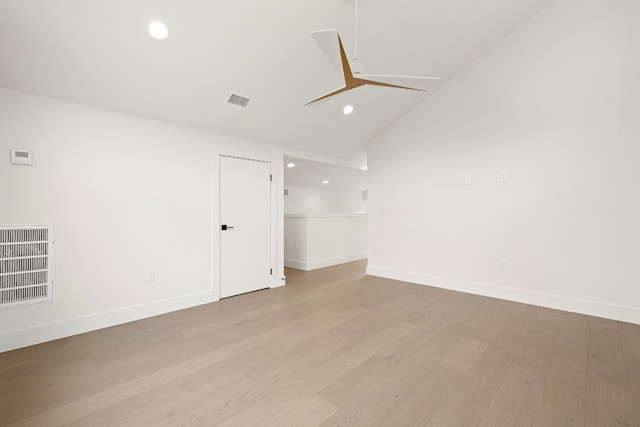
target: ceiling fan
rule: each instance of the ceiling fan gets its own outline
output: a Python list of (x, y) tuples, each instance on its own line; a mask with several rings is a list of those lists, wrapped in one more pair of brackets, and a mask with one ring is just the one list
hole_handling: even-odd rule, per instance
[(357, 58), (358, 5), (359, 1), (355, 0), (355, 18), (353, 59), (349, 62), (344, 50), (342, 42), (337, 30), (320, 30), (312, 32), (311, 35), (332, 65), (342, 74), (345, 83), (337, 89), (318, 98), (308, 101), (306, 106), (361, 86), (368, 85), (422, 91), (427, 90), (422, 88), (427, 81), (440, 80), (436, 77), (427, 77), (373, 74), (364, 74), (364, 63)]

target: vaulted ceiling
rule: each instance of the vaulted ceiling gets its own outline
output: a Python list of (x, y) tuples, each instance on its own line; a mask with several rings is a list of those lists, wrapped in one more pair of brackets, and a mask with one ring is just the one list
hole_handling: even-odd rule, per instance
[[(310, 31), (331, 28), (339, 30), (348, 56), (354, 48), (354, 0), (0, 0), (0, 86), (124, 113), (227, 134), (355, 162), (362, 161), (367, 142), (432, 93), (375, 87), (362, 87), (329, 99), (320, 105), (303, 106), (308, 101), (337, 88), (342, 79), (310, 37)], [(358, 55), (371, 73), (438, 76), (441, 85), (535, 14), (552, 0), (360, 0)], [(146, 28), (152, 20), (162, 20), (169, 29), (169, 37), (161, 42), (150, 37)], [(252, 99), (246, 110), (223, 102), (231, 91)], [(356, 110), (349, 116), (342, 115), (342, 107), (349, 102)]]

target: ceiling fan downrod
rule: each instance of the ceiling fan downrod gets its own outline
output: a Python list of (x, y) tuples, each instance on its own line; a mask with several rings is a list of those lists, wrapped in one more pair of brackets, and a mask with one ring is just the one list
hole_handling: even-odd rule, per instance
[(358, 33), (359, 11), (359, 0), (355, 0), (354, 37), (354, 42), (353, 57), (350, 63), (351, 69), (353, 74), (364, 74), (364, 63), (358, 59), (358, 54), (357, 47)]

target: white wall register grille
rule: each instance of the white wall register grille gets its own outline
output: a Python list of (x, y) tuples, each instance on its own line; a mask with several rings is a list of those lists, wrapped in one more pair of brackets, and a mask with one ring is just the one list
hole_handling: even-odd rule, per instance
[(0, 309), (19, 305), (43, 302), (52, 300), (54, 242), (53, 237), (53, 226), (0, 226)]

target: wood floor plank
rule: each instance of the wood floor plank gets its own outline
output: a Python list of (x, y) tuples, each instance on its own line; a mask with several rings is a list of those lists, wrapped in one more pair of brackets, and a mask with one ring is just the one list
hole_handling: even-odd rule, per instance
[(633, 353), (628, 353), (630, 354), (625, 354), (625, 359), (628, 376), (631, 389), (633, 395), (640, 398), (640, 356)]
[(640, 420), (640, 326), (364, 275), (366, 262), (356, 262), (308, 272), (287, 269), (287, 286), (233, 297), (218, 302), (0, 354), (0, 426), (119, 426), (232, 425), (253, 426), (314, 425), (441, 426), (503, 425), (567, 426), (576, 425), (637, 425)]
[(415, 315), (408, 321), (426, 329), (428, 329), (434, 324), (438, 324), (445, 321), (451, 321), (451, 318), (448, 317), (448, 313), (453, 313), (453, 309), (458, 303), (457, 298), (449, 298), (448, 293), (438, 293), (431, 296), (431, 304), (428, 305), (421, 310), (417, 311)]
[(629, 324), (630, 323), (619, 322), (618, 327), (624, 352), (630, 354), (634, 354), (640, 357), (640, 331), (637, 325)]
[(541, 320), (550, 321), (552, 322), (563, 323), (567, 314), (566, 312), (561, 311), (543, 307), (541, 307), (538, 314), (537, 318)]
[(416, 294), (410, 296), (410, 300), (402, 307), (405, 309), (417, 313), (430, 309), (433, 306), (435, 299), (445, 292), (444, 290), (438, 288), (426, 287), (418, 285), (412, 285), (416, 287)]
[(467, 373), (463, 377), (454, 393), (450, 394), (426, 425), (435, 427), (444, 426), (461, 427), (475, 425), (479, 423), (504, 379), (514, 359), (513, 351), (506, 350), (499, 346), (490, 345)]
[(584, 420), (586, 393), (586, 380), (584, 385), (579, 385), (572, 381), (564, 379), (555, 379), (549, 378), (545, 384), (542, 399), (539, 405), (532, 425), (536, 427), (553, 427), (584, 426)]
[(447, 368), (436, 366), (418, 380), (415, 385), (408, 390), (401, 399), (396, 400), (393, 404), (373, 425), (380, 427), (385, 426), (393, 427), (398, 425), (400, 419), (405, 426), (424, 426), (433, 416), (438, 409), (457, 388), (462, 379), (462, 375)]
[(407, 363), (396, 366), (376, 381), (369, 392), (360, 394), (341, 407), (334, 415), (321, 424), (324, 426), (361, 425), (372, 425), (392, 406), (410, 390), (426, 372), (428, 365), (415, 365)]
[(352, 371), (387, 346), (393, 346), (395, 341), (415, 329), (413, 325), (398, 323), (332, 358), (319, 358), (312, 355), (296, 362), (274, 367), (271, 371), (266, 371), (247, 384), (244, 389), (210, 402), (180, 421), (189, 425), (219, 425), (230, 417), (240, 425), (259, 419), (268, 411), (279, 408), (279, 402), (288, 401), (297, 397), (309, 395), (318, 391), (338, 378)]
[(588, 380), (586, 404), (585, 426), (635, 426), (639, 425), (635, 414), (633, 399), (630, 392), (626, 389), (620, 387), (597, 379), (589, 378)]
[(462, 374), (466, 374), (490, 344), (486, 341), (471, 337), (466, 336), (453, 348), (450, 351), (440, 363), (441, 366), (446, 367)]
[(628, 380), (626, 376), (624, 355), (618, 330), (611, 328), (605, 328), (598, 326), (590, 325), (589, 348), (588, 371), (588, 377), (620, 387), (624, 388), (628, 388)]
[(549, 378), (564, 378), (582, 384), (586, 382), (585, 374), (587, 367), (589, 344), (589, 324), (583, 316), (573, 315), (565, 319), (560, 326), (558, 334), (553, 350), (553, 354), (551, 364), (547, 376)]
[(442, 358), (461, 338), (460, 331), (446, 325), (441, 325), (426, 333), (417, 329), (399, 339), (396, 346), (386, 348), (364, 363), (357, 369), (339, 379), (318, 393), (331, 402), (341, 407), (370, 390), (372, 386), (399, 366), (414, 366), (419, 364), (420, 369), (429, 369), (437, 364)]
[[(260, 393), (269, 394), (268, 386), (276, 386), (276, 382), (271, 380), (278, 376), (282, 376), (285, 369), (289, 366), (303, 366), (310, 369), (324, 360), (375, 336), (375, 330), (368, 327), (370, 322), (384, 319), (366, 315), (356, 319), (347, 325), (339, 325), (318, 336), (306, 343), (299, 344), (294, 351), (273, 352), (261, 354), (257, 353), (260, 348), (247, 353), (247, 357), (236, 361), (246, 368), (247, 375), (245, 380), (252, 382), (254, 388), (260, 390), (248, 396), (241, 388), (231, 387), (226, 387), (225, 392), (232, 396), (236, 394), (246, 403), (252, 398), (259, 401)], [(188, 398), (175, 401), (168, 399), (158, 404), (153, 410), (164, 414), (162, 418), (168, 421), (188, 416), (202, 406), (202, 402), (193, 398), (188, 394)], [(395, 329), (388, 332), (388, 337), (396, 336), (402, 329)], [(132, 425), (141, 425), (136, 418), (130, 420)], [(226, 365), (228, 369), (240, 369), (237, 363), (233, 366)], [(218, 398), (211, 398), (207, 403), (214, 403)]]
[(636, 413), (636, 417), (640, 423), (640, 356), (633, 353), (625, 354), (625, 359), (628, 376), (632, 395), (634, 400)]
[(14, 425), (57, 425), (69, 422), (88, 415), (96, 411), (127, 400), (139, 394), (150, 391), (159, 386), (181, 379), (186, 375), (192, 374), (218, 362), (239, 355), (242, 348), (252, 348), (259, 345), (264, 345), (268, 342), (261, 338), (254, 338), (232, 347), (226, 347), (217, 351), (201, 355), (175, 365), (168, 366), (151, 374), (137, 378), (131, 381), (106, 388), (100, 392), (82, 397), (58, 406), (17, 423)]
[(285, 347), (289, 347), (303, 341), (320, 333), (325, 330), (353, 319), (368, 312), (358, 307), (349, 307), (349, 308), (333, 310), (323, 311), (295, 323), (290, 323), (285, 327), (280, 330), (274, 341)]
[[(360, 395), (383, 376), (388, 372), (384, 372), (391, 367), (391, 362), (383, 356), (376, 354), (349, 374), (342, 377), (328, 386), (320, 390), (319, 394), (329, 401), (339, 406), (343, 406), (353, 399)], [(407, 335), (400, 341), (402, 342), (395, 350), (394, 355), (397, 359), (405, 357), (410, 353), (416, 350), (422, 346), (420, 339), (421, 335), (419, 331), (415, 330)]]
[(517, 311), (516, 306), (506, 301), (487, 298), (473, 314), (470, 310), (458, 316), (457, 323), (464, 327), (468, 335), (485, 341), (489, 341), (493, 342), (498, 335), (505, 328), (507, 324), (514, 321), (514, 315)]
[(600, 317), (588, 316), (590, 324), (590, 327), (595, 327), (603, 329), (608, 329), (614, 331), (619, 331), (619, 322), (615, 320), (602, 318)]
[(515, 365), (527, 370), (536, 372), (540, 379), (544, 379), (552, 357), (552, 351), (559, 331), (559, 323), (537, 319), (532, 323), (527, 335), (522, 343), (516, 351)]
[(509, 370), (499, 389), (490, 404), (479, 425), (482, 426), (529, 426), (532, 424), (536, 410), (542, 397), (543, 389), (543, 381), (537, 373), (513, 365)]
[(541, 427), (554, 426), (584, 426), (584, 419), (587, 379), (587, 367), (589, 332), (589, 321), (583, 316), (569, 316), (565, 315), (561, 324), (560, 329), (553, 351), (551, 362), (545, 379), (543, 396), (535, 417), (533, 425)]
[(314, 394), (299, 402), (295, 402), (280, 409), (276, 415), (268, 418), (263, 418), (259, 421), (261, 425), (277, 427), (303, 427), (320, 425), (338, 411), (338, 408), (318, 395)]
[(507, 309), (502, 309), (495, 315), (503, 318), (500, 324), (500, 328), (491, 341), (492, 346), (505, 349), (506, 351), (511, 352), (515, 349), (520, 348), (530, 331), (536, 320), (535, 311), (528, 310), (528, 306), (521, 304), (510, 304)]
[[(248, 379), (246, 373), (239, 371), (230, 371), (218, 376), (211, 376), (205, 371), (196, 376), (173, 382), (130, 397), (117, 403), (95, 411), (64, 424), (65, 427), (80, 427), (94, 425), (107, 425), (111, 427), (118, 427), (156, 425), (171, 422), (189, 408), (198, 407), (211, 396), (223, 390), (233, 390)], [(171, 396), (170, 400), (166, 396)]]
[(183, 328), (181, 332), (183, 336), (188, 338), (211, 334), (237, 324), (261, 317), (268, 314), (277, 313), (283, 310), (289, 311), (293, 308), (300, 308), (307, 311), (311, 311), (320, 304), (316, 301), (320, 294), (319, 292), (309, 292), (296, 295), (289, 298), (248, 311), (243, 310), (237, 313), (230, 313), (213, 321), (210, 319), (199, 324), (192, 324)]

